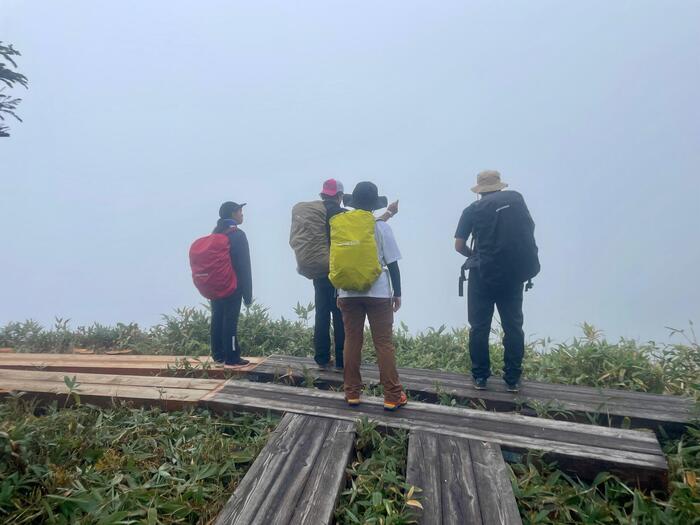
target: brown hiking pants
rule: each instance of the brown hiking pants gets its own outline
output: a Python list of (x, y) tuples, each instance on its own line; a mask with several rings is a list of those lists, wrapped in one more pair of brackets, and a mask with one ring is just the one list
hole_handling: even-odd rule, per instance
[(348, 298), (340, 298), (338, 302), (342, 313), (345, 327), (344, 368), (344, 385), (346, 399), (359, 399), (362, 388), (362, 380), (360, 371), (361, 357), (361, 352), (363, 344), (365, 319), (368, 318), (373, 341), (375, 347), (380, 375), (380, 381), (384, 388), (384, 397), (387, 402), (398, 402), (402, 392), (402, 388), (396, 367), (395, 356), (395, 348), (393, 342), (393, 312), (391, 299), (366, 297), (352, 297)]

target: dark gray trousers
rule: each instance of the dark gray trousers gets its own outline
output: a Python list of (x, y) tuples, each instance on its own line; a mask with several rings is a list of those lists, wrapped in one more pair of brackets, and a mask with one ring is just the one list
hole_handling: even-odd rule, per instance
[(472, 375), (476, 378), (487, 378), (491, 375), (489, 349), (489, 338), (494, 310), (494, 305), (498, 310), (504, 334), (503, 340), (504, 352), (504, 380), (509, 383), (515, 383), (521, 377), (524, 352), (523, 311), (523, 283), (518, 283), (496, 286), (488, 284), (482, 280), (478, 269), (473, 268), (469, 271), (468, 290), (468, 319), (470, 326), (469, 348), (472, 365)]

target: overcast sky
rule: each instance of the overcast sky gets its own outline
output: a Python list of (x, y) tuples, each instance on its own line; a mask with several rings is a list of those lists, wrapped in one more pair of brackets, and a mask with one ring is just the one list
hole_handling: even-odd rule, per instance
[(130, 322), (150, 325), (177, 307), (202, 303), (190, 280), (187, 252), (192, 240), (212, 230), (222, 200), (247, 201), (245, 227), (252, 248), (255, 298), (277, 316), (293, 317), (292, 305), (313, 300), (312, 283), (297, 275), (288, 237), (292, 204), (315, 198), (324, 179), (336, 176), (350, 189), (361, 180), (374, 180), (382, 193), (401, 200), (401, 212), (391, 223), (402, 251), (404, 306), (397, 317), (413, 330), (466, 324), (465, 300), (456, 297), (460, 258), (453, 249), (453, 236), (461, 212), (474, 198), (469, 189), (480, 169), (499, 169), (505, 181), (525, 196), (537, 226), (543, 272), (525, 298), (526, 333), (532, 338), (571, 339), (585, 320), (604, 330), (608, 338), (666, 339), (665, 325), (681, 327), (700, 319), (699, 167), (700, 163), (700, 1), (470, 2), (201, 1), (35, 2), (0, 0), (0, 39), (21, 50), (20, 70), (30, 78), (30, 90), (16, 89), (24, 124), (12, 122), (12, 138), (0, 140), (0, 324), (31, 317), (49, 325), (55, 316), (68, 317), (76, 324)]

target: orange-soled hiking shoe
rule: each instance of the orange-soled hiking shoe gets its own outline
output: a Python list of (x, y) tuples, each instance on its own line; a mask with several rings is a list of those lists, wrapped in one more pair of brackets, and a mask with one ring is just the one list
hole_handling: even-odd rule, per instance
[(400, 397), (397, 402), (390, 402), (385, 399), (384, 402), (384, 409), (388, 411), (394, 411), (408, 403), (408, 400), (405, 392), (402, 392)]
[(359, 397), (357, 398), (347, 398), (346, 396), (345, 400), (347, 404), (351, 407), (355, 407), (359, 406), (361, 402)]

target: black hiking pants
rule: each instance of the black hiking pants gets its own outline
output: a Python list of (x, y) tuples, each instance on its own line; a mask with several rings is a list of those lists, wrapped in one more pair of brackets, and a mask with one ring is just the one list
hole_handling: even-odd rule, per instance
[(521, 377), (524, 351), (523, 313), (522, 309), (523, 295), (523, 283), (498, 286), (490, 286), (482, 280), (478, 269), (470, 269), (468, 284), (468, 319), (470, 326), (469, 348), (472, 365), (472, 374), (475, 379), (487, 378), (491, 375), (489, 349), (489, 338), (494, 310), (494, 305), (498, 310), (504, 334), (503, 340), (504, 352), (504, 380), (511, 384), (517, 382)]
[(345, 333), (342, 315), (337, 306), (337, 296), (336, 291), (329, 279), (326, 277), (313, 280), (315, 295), (315, 319), (314, 336), (315, 358), (316, 364), (325, 365), (330, 362), (330, 350), (331, 346), (330, 329), (331, 318), (332, 316), (335, 348), (335, 367), (344, 367), (343, 353), (344, 349)]
[(212, 356), (215, 361), (227, 364), (235, 364), (241, 359), (241, 351), (237, 335), (237, 330), (242, 302), (242, 292), (235, 292), (228, 297), (211, 301), (211, 344)]

